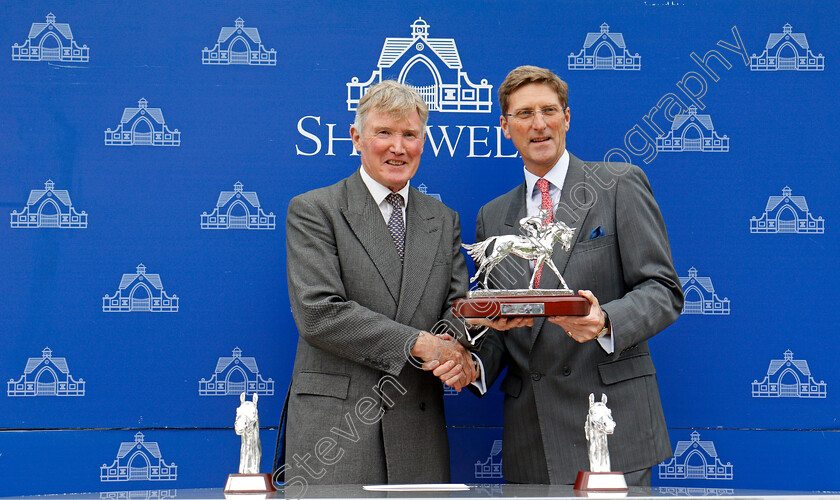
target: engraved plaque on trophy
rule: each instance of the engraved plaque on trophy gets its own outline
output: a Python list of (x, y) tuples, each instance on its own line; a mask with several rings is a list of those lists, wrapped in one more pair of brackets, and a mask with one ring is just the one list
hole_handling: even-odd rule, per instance
[[(569, 251), (575, 230), (560, 221), (549, 222), (550, 214), (544, 210), (537, 216), (525, 217), (519, 222), (523, 235), (499, 235), (470, 245), (462, 244), (477, 265), (476, 274), (470, 281), (475, 282), (483, 275), (484, 279), (479, 281), (483, 288), (470, 291), (466, 299), (457, 299), (453, 305), (454, 315), (464, 318), (493, 318), (524, 316), (560, 316), (569, 315), (580, 316), (588, 314), (590, 305), (587, 299), (571, 291), (551, 258), (555, 244), (559, 242), (564, 251)], [(494, 289), (490, 288), (491, 271), (506, 258), (511, 255), (535, 262), (528, 289)], [(552, 271), (558, 277), (563, 289), (535, 289), (539, 274)]]
[(623, 473), (619, 472), (612, 472), (610, 468), (610, 460), (607, 442), (607, 436), (613, 434), (616, 424), (612, 417), (611, 410), (606, 406), (607, 396), (603, 393), (600, 402), (595, 402), (593, 393), (589, 394), (589, 410), (584, 427), (587, 440), (589, 444), (589, 450), (590, 471), (579, 471), (573, 489), (583, 491), (603, 491), (620, 492), (628, 490)]
[(246, 392), (240, 394), (240, 405), (237, 409), (234, 427), (236, 434), (241, 436), (240, 462), (238, 474), (229, 474), (224, 489), (226, 497), (235, 496), (235, 494), (246, 494), (251, 495), (262, 494), (262, 499), (273, 495), (275, 488), (270, 474), (260, 474), (261, 446), (259, 433), (260, 429), (257, 408), (258, 395), (254, 393), (251, 401), (246, 400)]

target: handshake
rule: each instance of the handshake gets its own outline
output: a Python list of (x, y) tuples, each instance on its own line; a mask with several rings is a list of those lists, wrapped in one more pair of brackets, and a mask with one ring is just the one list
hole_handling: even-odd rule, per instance
[[(416, 340), (410, 351), (411, 356), (421, 361), (420, 368), (426, 371), (430, 371), (445, 384), (459, 392), (465, 387), (475, 382), (480, 374), (480, 365), (478, 361), (478, 357), (468, 351), (458, 340), (448, 333), (434, 335), (426, 331), (420, 331)], [(469, 319), (470, 323), (475, 326), (488, 327), (502, 331), (521, 326), (531, 326), (534, 319), (521, 317), (508, 319), (502, 318), (491, 321), (486, 319)]]

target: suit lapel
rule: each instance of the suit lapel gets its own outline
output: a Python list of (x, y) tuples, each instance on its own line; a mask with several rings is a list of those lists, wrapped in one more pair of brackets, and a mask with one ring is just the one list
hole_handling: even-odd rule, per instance
[[(559, 204), (555, 209), (555, 219), (563, 222), (575, 230), (569, 251), (563, 250), (559, 243), (555, 245), (552, 255), (552, 260), (565, 278), (565, 271), (574, 248), (581, 235), (579, 234), (591, 207), (596, 200), (592, 199), (589, 190), (585, 189), (575, 190), (575, 185), (587, 183), (586, 179), (583, 162), (570, 153), (570, 163), (563, 187)], [(543, 270), (541, 278), (540, 288), (547, 289), (554, 289), (560, 287), (560, 280), (551, 269), (546, 266)], [(532, 330), (531, 348), (545, 323), (545, 318), (535, 318)], [(582, 193), (585, 198), (582, 203), (573, 199), (573, 190), (579, 198)]]
[(350, 228), (356, 236), (375, 265), (395, 302), (399, 302), (400, 293), (401, 269), (398, 253), (379, 209), (361, 178), (361, 174), (357, 171), (347, 179), (347, 206), (342, 208), (341, 211)]
[(405, 324), (409, 324), (418, 306), (424, 291), (441, 241), (442, 233), (442, 217), (434, 214), (429, 198), (411, 187), (406, 212), (406, 235), (404, 261), (402, 271), (403, 277), (396, 317), (396, 321)]

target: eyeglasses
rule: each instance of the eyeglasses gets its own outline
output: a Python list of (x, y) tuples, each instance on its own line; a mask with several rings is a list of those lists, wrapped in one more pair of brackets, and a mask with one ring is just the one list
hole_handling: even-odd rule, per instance
[(509, 114), (505, 114), (506, 117), (512, 117), (520, 121), (531, 121), (536, 115), (538, 113), (542, 114), (544, 118), (548, 118), (556, 116), (561, 113), (565, 112), (566, 107), (561, 108), (554, 106), (549, 106), (538, 110), (528, 109), (523, 109)]

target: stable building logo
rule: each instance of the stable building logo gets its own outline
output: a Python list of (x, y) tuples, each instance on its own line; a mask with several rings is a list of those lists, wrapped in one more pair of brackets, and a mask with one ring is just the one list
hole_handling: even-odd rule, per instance
[(237, 229), (260, 230), (274, 230), (276, 225), (274, 212), (266, 214), (261, 207), (257, 193), (253, 191), (244, 191), (242, 182), (235, 182), (233, 191), (221, 191), (214, 210), (208, 215), (206, 211), (201, 214), (201, 229)]
[(727, 135), (719, 136), (715, 130), (710, 114), (697, 114), (697, 106), (691, 105), (686, 113), (676, 115), (669, 131), (665, 134), (656, 138), (656, 149), (660, 152), (685, 152), (689, 151), (710, 152), (729, 152), (729, 139)]
[(243, 18), (236, 18), (234, 27), (222, 27), (216, 43), (212, 50), (205, 47), (202, 52), (202, 64), (209, 65), (242, 65), (265, 66), (276, 66), (276, 49), (266, 49), (262, 42), (258, 29), (254, 27), (245, 27)]
[(371, 86), (384, 80), (394, 80), (409, 85), (421, 95), (431, 111), (450, 112), (479, 112), (490, 113), (492, 106), (491, 85), (484, 79), (474, 85), (463, 68), (454, 38), (429, 38), (429, 24), (420, 17), (411, 26), (411, 37), (401, 38), (386, 38), (377, 63), (377, 67), (366, 81), (360, 82), (359, 77), (353, 77), (347, 85), (347, 98), (348, 110), (355, 111), (361, 98)]
[(752, 54), (750, 58), (750, 71), (824, 71), (824, 57), (822, 53), (815, 55), (811, 49), (805, 33), (793, 33), (791, 24), (784, 24), (782, 33), (771, 33), (768, 38), (764, 50), (760, 55)]
[(659, 479), (696, 479), (733, 480), (733, 465), (729, 462), (723, 464), (712, 441), (701, 441), (699, 432), (695, 430), (691, 434), (691, 441), (678, 441), (674, 452), (674, 456), (669, 460), (658, 465)]
[(237, 346), (233, 351), (231, 357), (219, 357), (213, 374), (209, 380), (202, 378), (199, 382), (199, 396), (225, 396), (229, 395), (238, 396), (244, 392), (248, 394), (257, 394), (261, 396), (272, 396), (274, 392), (274, 381), (270, 378), (266, 380), (261, 376), (255, 357), (242, 357), (242, 351)]
[(148, 108), (148, 101), (142, 97), (138, 102), (138, 107), (126, 107), (116, 130), (109, 128), (105, 131), (105, 145), (112, 146), (180, 146), (180, 133), (178, 129), (170, 130), (165, 122), (161, 108)]
[(22, 45), (15, 43), (12, 47), (12, 61), (46, 61), (69, 62), (89, 62), (89, 49), (87, 45), (78, 46), (74, 39), (69, 23), (56, 23), (56, 16), (50, 12), (46, 17), (46, 23), (32, 23), (27, 39)]
[(785, 397), (790, 398), (826, 398), (826, 391), (827, 387), (824, 381), (817, 382), (812, 375), (807, 361), (794, 359), (792, 350), (785, 350), (783, 359), (777, 359), (771, 360), (764, 379), (760, 382), (756, 379), (752, 383), (752, 397), (756, 398), (760, 397), (775, 398)]
[(179, 312), (179, 299), (177, 295), (170, 296), (165, 293), (159, 274), (146, 274), (146, 268), (142, 263), (137, 266), (137, 272), (123, 274), (119, 287), (113, 296), (105, 295), (102, 300), (102, 312)]
[(641, 57), (637, 52), (634, 56), (628, 50), (622, 33), (610, 33), (610, 26), (604, 22), (600, 27), (600, 32), (591, 32), (587, 33), (582, 50), (577, 54), (572, 53), (568, 57), (568, 70), (613, 70), (617, 71), (626, 70), (639, 71), (641, 67)]
[(67, 361), (62, 357), (53, 357), (51, 348), (47, 347), (42, 351), (42, 358), (33, 357), (28, 359), (22, 375), (17, 381), (9, 380), (7, 384), (7, 395), (11, 397), (24, 396), (84, 396), (86, 383), (83, 379), (74, 379), (70, 373)]
[(87, 228), (87, 215), (85, 211), (78, 213), (73, 207), (68, 191), (54, 189), (55, 183), (48, 179), (43, 190), (31, 190), (25, 207), (19, 212), (15, 209), (11, 214), (11, 228), (60, 228), (64, 229), (73, 228)]
[(711, 278), (707, 277), (698, 277), (696, 268), (692, 267), (688, 271), (688, 277), (679, 277), (682, 287), (682, 289), (685, 300), (683, 309), (681, 314), (714, 315), (730, 315), (730, 300), (726, 297), (721, 299), (715, 291)]
[(805, 196), (793, 196), (790, 186), (785, 186), (782, 190), (782, 195), (770, 196), (761, 217), (750, 217), (750, 233), (787, 233), (810, 234), (823, 234), (825, 230), (825, 222), (822, 216), (816, 218), (811, 215)]
[(485, 461), (476, 461), (474, 467), (475, 479), (503, 479), (503, 464), (501, 452), (502, 450), (502, 440), (494, 440), (490, 453)]
[(145, 435), (141, 432), (137, 432), (134, 436), (134, 442), (122, 442), (115, 459), (111, 466), (104, 464), (100, 467), (100, 482), (121, 481), (160, 481), (177, 479), (177, 466), (173, 463), (167, 464), (164, 460), (157, 442), (145, 442)]

